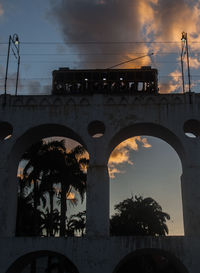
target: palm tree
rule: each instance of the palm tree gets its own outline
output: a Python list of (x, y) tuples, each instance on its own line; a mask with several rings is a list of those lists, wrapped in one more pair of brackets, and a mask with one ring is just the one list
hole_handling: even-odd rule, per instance
[[(40, 229), (41, 219), (40, 212), (38, 209), (35, 211), (30, 201), (31, 201), (31, 196), (29, 195), (25, 197), (19, 195), (18, 198), (18, 209), (17, 213), (16, 230), (16, 236), (32, 236), (41, 235)], [(35, 223), (35, 218), (36, 220), (37, 226)]]
[(45, 212), (41, 212), (41, 224), (40, 228), (41, 230), (41, 234), (44, 234), (44, 230), (46, 231), (46, 235), (47, 237), (52, 236), (56, 236), (54, 235), (58, 234), (59, 229), (60, 225), (60, 214), (58, 210), (59, 209), (54, 209), (53, 212), (50, 212), (48, 208), (47, 208)]
[(117, 213), (112, 216), (110, 223), (111, 234), (116, 236), (117, 235), (125, 235), (129, 236), (133, 235), (165, 236), (168, 232), (168, 228), (165, 221), (170, 219), (169, 214), (163, 212), (161, 207), (154, 199), (149, 197), (144, 199), (140, 196), (135, 196), (135, 200), (132, 195), (132, 198), (128, 198), (114, 206)]
[[(85, 148), (78, 146), (69, 152), (66, 151), (65, 143), (63, 139), (62, 141), (55, 141), (49, 142), (41, 141), (33, 145), (24, 155), (22, 159), (26, 163), (23, 172), (23, 179), (25, 180), (25, 184), (29, 189), (29, 191), (32, 195), (32, 202), (35, 213), (34, 217), (36, 221), (36, 211), (43, 203), (43, 207), (49, 206), (49, 210), (48, 212), (51, 224), (50, 225), (50, 235), (53, 235), (53, 225), (54, 203), (55, 205), (54, 199), (60, 197), (61, 202), (60, 225), (60, 236), (64, 236), (66, 227), (66, 211), (67, 209), (66, 198), (71, 189), (75, 189), (81, 196), (81, 201), (83, 201), (84, 195), (86, 188), (86, 173), (82, 168), (82, 166), (87, 166), (88, 162), (85, 158), (81, 158), (85, 152)], [(60, 193), (58, 194), (56, 189), (56, 185), (60, 185)], [(46, 197), (48, 192), (49, 198)]]
[(71, 215), (67, 223), (67, 231), (70, 236), (74, 236), (76, 232), (77, 234), (78, 232), (79, 236), (83, 236), (85, 235), (86, 219), (86, 211), (82, 211), (84, 212), (80, 212), (77, 214)]
[(83, 147), (79, 146), (78, 146), (72, 150), (68, 153), (65, 153), (65, 160), (64, 164), (60, 164), (61, 168), (60, 170), (61, 176), (61, 219), (60, 232), (60, 236), (65, 236), (66, 224), (66, 222), (67, 202), (66, 202), (69, 192), (73, 189), (80, 195), (81, 199), (81, 201), (83, 201), (85, 192), (86, 190), (86, 180), (87, 176), (85, 172), (81, 169), (81, 164), (85, 164), (86, 165), (88, 164), (88, 160), (78, 158), (83, 155), (85, 151)]
[[(29, 150), (24, 154), (22, 159), (26, 162), (23, 172), (23, 179), (28, 187), (32, 194), (33, 207), (36, 215), (37, 207), (40, 206), (40, 201), (44, 202), (43, 203), (43, 207), (47, 206), (46, 205), (46, 199), (44, 195), (49, 189), (50, 195), (50, 201), (52, 201), (52, 186), (51, 188), (52, 180), (51, 182), (52, 174), (53, 169), (54, 170), (52, 162), (52, 149), (55, 149), (55, 147), (64, 148), (64, 142), (61, 141), (60, 143), (56, 141), (54, 142), (48, 143), (41, 141), (31, 146)], [(37, 220), (34, 214), (34, 225), (37, 226)], [(51, 212), (53, 209), (51, 206)], [(32, 191), (30, 190), (32, 186)]]

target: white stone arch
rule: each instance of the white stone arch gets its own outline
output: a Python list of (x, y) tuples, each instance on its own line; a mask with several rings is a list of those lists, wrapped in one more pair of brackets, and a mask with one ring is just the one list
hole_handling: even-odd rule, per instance
[(8, 185), (7, 186), (8, 191), (7, 197), (7, 201), (9, 205), (6, 217), (6, 221), (7, 233), (11, 236), (15, 236), (15, 232), (17, 209), (17, 171), (20, 160), (24, 153), (30, 146), (43, 138), (54, 136), (70, 138), (78, 142), (82, 145), (87, 149), (87, 148), (81, 137), (74, 131), (70, 128), (66, 126), (57, 124), (53, 124), (49, 123), (50, 124), (41, 124), (37, 126), (29, 128), (21, 135), (17, 138), (13, 145), (9, 156), (8, 163), (8, 177), (7, 181)]
[(121, 273), (120, 268), (125, 266), (124, 265), (128, 262), (130, 262), (138, 257), (144, 256), (145, 258), (145, 254), (147, 256), (156, 255), (165, 258), (169, 261), (176, 271), (174, 272), (179, 273), (189, 273), (188, 269), (185, 266), (181, 260), (172, 253), (166, 250), (158, 248), (141, 248), (143, 249), (138, 249), (132, 252), (131, 252), (123, 257), (122, 258), (116, 265), (112, 273)]
[(142, 135), (156, 137), (161, 139), (168, 143), (177, 153), (180, 159), (183, 167), (185, 163), (185, 151), (184, 146), (180, 138), (173, 132), (168, 128), (159, 124), (147, 122), (144, 122), (140, 123), (135, 123), (133, 124), (120, 129), (118, 132), (116, 132), (109, 142), (108, 144), (107, 151), (107, 160), (109, 160), (110, 155), (114, 148), (122, 142), (127, 139), (136, 136), (140, 136)]
[[(141, 123), (135, 123), (133, 124), (120, 129), (117, 133), (114, 134), (109, 143), (107, 153), (107, 164), (110, 157), (111, 153), (114, 149), (116, 147), (122, 142), (132, 137), (137, 136), (151, 136), (162, 139), (164, 141), (170, 145), (177, 154), (180, 161), (182, 170), (181, 171), (183, 172), (184, 167), (186, 159), (186, 154), (183, 143), (182, 142), (180, 138), (171, 130), (170, 129), (159, 124), (143, 122)], [(184, 213), (184, 202), (183, 197), (180, 203), (182, 204), (183, 210), (183, 220), (184, 224), (185, 224)], [(182, 193), (181, 179), (180, 178), (180, 182), (179, 186)], [(185, 225), (184, 226), (184, 234), (188, 233), (185, 229)], [(109, 196), (111, 196), (110, 193)]]
[(42, 251), (37, 251), (28, 253), (22, 256), (21, 256), (11, 264), (5, 273), (21, 273), (25, 269), (27, 265), (34, 261), (34, 260), (38, 258), (45, 257), (57, 258), (60, 263), (66, 271), (64, 272), (75, 273), (79, 273), (78, 269), (72, 261), (64, 255), (57, 252), (46, 250), (40, 250)]

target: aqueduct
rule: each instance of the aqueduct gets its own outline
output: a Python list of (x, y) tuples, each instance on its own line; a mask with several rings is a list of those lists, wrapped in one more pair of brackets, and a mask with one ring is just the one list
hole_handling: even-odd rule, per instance
[[(127, 95), (118, 94), (116, 95), (102, 94), (84, 95), (78, 94), (66, 96), (18, 96), (0, 95), (1, 113), (0, 133), (1, 141), (0, 168), (2, 189), (0, 193), (0, 247), (1, 251), (0, 266), (2, 273), (25, 273), (22, 266), (21, 271), (17, 270), (22, 263), (22, 256), (26, 260), (38, 253), (44, 256), (46, 252), (55, 253), (67, 259), (72, 266), (70, 272), (91, 273), (106, 272), (104, 273), (121, 272), (120, 266), (127, 259), (141, 252), (157, 253), (166, 259), (171, 258), (177, 273), (198, 273), (199, 267), (200, 239), (200, 211), (199, 207), (200, 193), (199, 181), (200, 177), (200, 95), (192, 93), (191, 100), (187, 94)], [(121, 141), (136, 135), (155, 136), (162, 139), (171, 145), (177, 153), (181, 160), (183, 172), (181, 177), (182, 197), (185, 236), (168, 237), (109, 237), (109, 180), (107, 163), (111, 152)], [(86, 147), (90, 157), (90, 165), (88, 171), (87, 186), (87, 235), (83, 238), (47, 238), (15, 237), (15, 231), (17, 207), (17, 180), (16, 176), (18, 164), (25, 150), (32, 144), (42, 138), (50, 136), (61, 136), (74, 139)], [(103, 134), (98, 138), (91, 137), (95, 134)], [(195, 137), (188, 137), (185, 133), (192, 133)]]

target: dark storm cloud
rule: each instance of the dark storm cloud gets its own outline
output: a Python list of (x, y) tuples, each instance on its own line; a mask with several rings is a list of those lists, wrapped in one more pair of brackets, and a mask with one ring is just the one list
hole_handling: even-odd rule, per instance
[(129, 40), (135, 35), (137, 39), (140, 33), (139, 28), (140, 24), (139, 23), (137, 14), (138, 12), (138, 5), (137, 1), (128, 0), (118, 1), (105, 1), (83, 0), (64, 0), (55, 5), (54, 3), (53, 12), (57, 19), (61, 27), (66, 41), (114, 41), (112, 40), (120, 41)]
[[(108, 1), (80, 0), (63, 0), (55, 4), (56, 3), (52, 3), (52, 13), (58, 23), (64, 38), (64, 42), (99, 42), (100, 44), (94, 46), (90, 45), (77, 44), (72, 46), (80, 52), (92, 52), (105, 54), (103, 53), (111, 52), (126, 55), (133, 52), (139, 52), (143, 53), (146, 49), (143, 45), (123, 44), (102, 44), (102, 42), (110, 42), (121, 41), (125, 42), (143, 40), (141, 29), (141, 21), (138, 15), (140, 12), (140, 6), (141, 0), (135, 1), (130, 0), (116, 1), (112, 0)], [(88, 55), (84, 59), (91, 61), (91, 60), (95, 61), (93, 55), (92, 57)], [(115, 57), (115, 62), (122, 61), (121, 57)]]

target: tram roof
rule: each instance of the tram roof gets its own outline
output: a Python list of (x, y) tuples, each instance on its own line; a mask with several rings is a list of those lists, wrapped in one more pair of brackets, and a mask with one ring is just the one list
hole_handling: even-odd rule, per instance
[(54, 70), (53, 73), (67, 73), (65, 72), (74, 73), (102, 73), (119, 72), (123, 73), (126, 72), (130, 72), (147, 71), (152, 71), (157, 73), (159, 71), (155, 68), (151, 68), (151, 66), (142, 66), (141, 68), (127, 69), (71, 69), (67, 67), (62, 67), (57, 70)]

